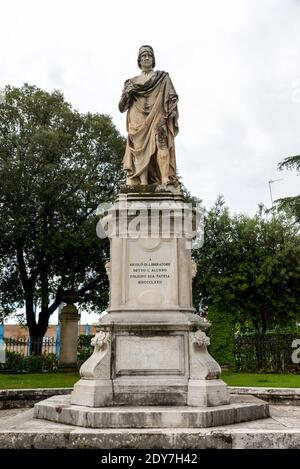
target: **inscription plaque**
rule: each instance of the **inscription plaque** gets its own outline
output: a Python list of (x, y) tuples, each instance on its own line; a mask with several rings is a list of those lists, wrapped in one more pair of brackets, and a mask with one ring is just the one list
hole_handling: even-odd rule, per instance
[(162, 241), (152, 249), (148, 249), (144, 239), (142, 244), (139, 240), (131, 240), (128, 244), (128, 249), (126, 273), (127, 281), (127, 302), (138, 302), (138, 304), (177, 304), (176, 285), (176, 264), (177, 260), (176, 251), (176, 246), (172, 240)]
[(184, 375), (184, 335), (171, 335), (169, 336), (150, 337), (128, 336), (116, 336), (116, 375), (136, 375), (140, 374), (145, 375)]

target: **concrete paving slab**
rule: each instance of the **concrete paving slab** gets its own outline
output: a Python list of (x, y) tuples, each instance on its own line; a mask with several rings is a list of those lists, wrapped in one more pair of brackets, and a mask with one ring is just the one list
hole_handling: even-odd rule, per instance
[(16, 428), (17, 427), (19, 428), (22, 423), (23, 422), (27, 422), (28, 420), (33, 418), (33, 409), (23, 408), (22, 409), (18, 408), (19, 409), (11, 409), (1, 410), (0, 413), (0, 429)]
[(271, 404), (279, 405), (283, 405), (300, 406), (300, 388), (282, 388), (248, 387), (228, 387), (229, 391), (234, 394), (245, 395), (252, 395), (265, 401)]

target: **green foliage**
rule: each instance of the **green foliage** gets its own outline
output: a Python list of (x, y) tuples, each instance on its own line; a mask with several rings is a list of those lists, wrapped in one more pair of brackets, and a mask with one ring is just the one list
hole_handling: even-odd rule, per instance
[(194, 282), (194, 305), (201, 301), (206, 305), (215, 307), (221, 311), (232, 311), (235, 316), (235, 321), (247, 326), (260, 332), (264, 332), (276, 325), (285, 326), (296, 319), (300, 312), (299, 298), (300, 294), (300, 241), (298, 229), (289, 218), (279, 215), (266, 219), (258, 215), (252, 218), (244, 215), (230, 216), (223, 199), (219, 198), (215, 206), (205, 216), (205, 239), (203, 247), (193, 252), (198, 265), (198, 272)]
[(47, 372), (52, 372), (57, 370), (58, 364), (57, 358), (55, 354), (51, 353), (47, 353), (40, 355), (34, 355), (26, 356), (21, 354), (17, 352), (6, 351), (6, 363), (1, 365), (1, 371), (12, 371), (16, 373), (21, 373), (28, 372), (32, 373), (40, 371)]
[[(296, 222), (300, 223), (300, 195), (278, 199), (275, 202), (275, 210), (283, 211), (295, 217)], [(300, 154), (295, 156), (291, 156), (286, 158), (278, 164), (278, 169), (281, 170), (287, 169), (288, 170), (293, 170), (300, 171)]]
[(300, 155), (295, 155), (297, 156), (291, 156), (286, 158), (281, 162), (278, 165), (278, 169), (281, 170), (286, 169), (300, 171)]
[[(59, 91), (48, 93), (26, 83), (22, 88), (6, 87), (6, 102), (0, 105), (0, 248), (0, 308), (6, 314), (25, 303), (28, 328), (32, 337), (40, 337), (45, 334), (50, 315), (59, 307), (64, 289), (75, 289), (86, 307), (105, 309), (108, 298), (108, 283), (103, 262), (108, 255), (108, 239), (100, 240), (96, 235), (96, 209), (100, 202), (111, 201), (124, 177), (121, 162), (124, 151), (124, 140), (114, 126), (109, 116), (97, 114), (81, 114), (72, 108)], [(39, 317), (36, 323), (34, 309), (34, 303), (39, 307)]]
[(78, 338), (77, 358), (77, 362), (79, 367), (90, 357), (93, 352), (93, 348), (91, 345), (91, 339), (94, 337), (91, 335), (80, 335)]
[(222, 366), (229, 366), (230, 369), (235, 369), (236, 364), (235, 355), (235, 338), (234, 340), (235, 323), (236, 319), (234, 314), (228, 310), (222, 309), (215, 306), (210, 306), (208, 312), (208, 318), (212, 324), (209, 334), (211, 340), (211, 344), (209, 348), (209, 352), (218, 363)]
[(300, 223), (300, 195), (292, 197), (293, 196), (278, 199), (274, 202), (275, 206), (274, 207), (271, 211), (283, 211), (289, 215), (294, 217), (296, 222)]

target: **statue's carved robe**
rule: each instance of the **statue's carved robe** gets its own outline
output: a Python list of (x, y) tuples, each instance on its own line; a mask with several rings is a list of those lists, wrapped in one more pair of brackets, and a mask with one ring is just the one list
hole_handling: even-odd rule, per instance
[[(168, 73), (161, 71), (142, 72), (142, 74), (125, 82), (123, 93), (119, 104), (119, 108), (122, 113), (128, 109), (127, 118), (127, 129), (128, 135), (126, 149), (123, 162), (128, 177), (132, 184), (138, 184), (139, 180), (138, 176), (148, 167), (148, 183), (161, 182), (161, 177), (156, 158), (157, 154), (157, 141), (158, 125), (162, 118), (166, 118), (165, 127), (164, 125), (167, 145), (169, 152), (169, 178), (170, 182), (176, 180), (176, 164), (174, 138), (178, 132), (178, 112), (177, 107), (178, 97), (172, 83)], [(129, 98), (126, 92), (126, 87), (131, 84), (134, 84), (135, 90)]]

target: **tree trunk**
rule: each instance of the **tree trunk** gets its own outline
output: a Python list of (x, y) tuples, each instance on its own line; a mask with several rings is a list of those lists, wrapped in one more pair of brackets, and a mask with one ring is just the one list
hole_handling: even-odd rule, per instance
[(42, 355), (43, 336), (30, 336), (30, 354), (33, 355)]
[[(26, 320), (29, 331), (30, 340), (31, 340), (30, 352), (37, 355), (41, 355), (42, 351), (43, 338), (47, 331), (49, 319), (51, 315), (58, 307), (61, 302), (61, 298), (63, 291), (63, 278), (62, 280), (62, 284), (58, 286), (55, 299), (51, 305), (49, 305), (49, 292), (48, 269), (48, 264), (43, 251), (40, 253), (41, 257), (38, 268), (32, 271), (30, 275), (28, 274), (24, 257), (24, 251), (21, 243), (16, 246), (16, 251), (20, 275), (25, 297)], [(40, 310), (38, 321), (36, 319), (36, 313), (34, 307), (34, 293), (38, 276), (40, 276), (41, 284), (41, 312)]]
[(27, 294), (26, 300), (25, 305), (26, 303), (26, 317), (27, 325), (29, 330), (30, 342), (30, 354), (41, 355), (42, 351), (42, 345), (43, 335), (39, 332), (37, 323), (36, 322), (34, 307), (33, 296)]
[(37, 355), (41, 355), (42, 353), (43, 338), (47, 332), (48, 326), (49, 317), (48, 310), (43, 309), (39, 314), (39, 319), (37, 325), (36, 322), (32, 328), (29, 327), (30, 338), (31, 342), (31, 353)]
[(46, 320), (40, 320), (41, 316), (41, 312), (39, 315), (39, 321), (37, 324), (36, 320), (35, 313), (33, 305), (33, 298), (26, 298), (26, 313), (27, 325), (29, 330), (30, 342), (30, 354), (38, 355), (42, 355), (42, 348), (43, 338), (47, 330), (48, 326), (48, 315)]
[(267, 329), (268, 321), (268, 316), (265, 310), (264, 309), (261, 313), (262, 327), (262, 334), (265, 334)]

